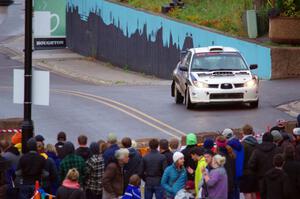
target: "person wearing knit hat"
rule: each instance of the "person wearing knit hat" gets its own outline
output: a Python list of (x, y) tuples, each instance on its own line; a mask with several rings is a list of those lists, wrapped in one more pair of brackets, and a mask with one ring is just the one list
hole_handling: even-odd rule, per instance
[(209, 138), (205, 139), (205, 140), (203, 144), (203, 146), (205, 149), (212, 150), (214, 146), (214, 140), (210, 138)]
[(236, 159), (235, 161), (236, 156), (233, 149), (228, 145), (227, 144), (227, 139), (223, 136), (218, 136), (216, 139), (217, 151), (216, 149), (217, 154), (218, 154), (225, 157), (226, 159), (226, 163), (224, 167), (227, 173), (228, 185), (228, 198), (232, 198), (234, 196), (235, 190), (235, 175), (236, 171), (235, 167), (236, 163)]
[[(184, 160), (185, 168), (191, 167), (194, 171), (195, 170), (197, 166), (197, 163), (191, 158), (190, 153), (191, 149), (196, 146), (197, 148), (197, 136), (193, 133), (189, 133), (186, 137), (186, 148), (182, 150), (182, 152), (184, 155)], [(192, 174), (188, 173), (188, 180), (194, 180), (194, 174)]]
[(107, 166), (110, 161), (111, 161), (112, 157), (114, 157), (115, 152), (120, 149), (117, 143), (117, 136), (113, 133), (109, 133), (107, 141), (109, 145), (109, 146), (105, 151), (103, 154), (104, 161), (105, 163), (105, 167)]
[(28, 152), (22, 156), (21, 157), (18, 164), (17, 168), (18, 172), (16, 173), (21, 173), (21, 177), (23, 181), (23, 182), (19, 187), (19, 194), (18, 199), (27, 199), (32, 197), (33, 196), (34, 186), (35, 182), (40, 180), (42, 177), (43, 171), (45, 167), (46, 163), (46, 162), (45, 158), (44, 158), (37, 153), (37, 144), (35, 139), (34, 138), (30, 138), (27, 142), (27, 150)]
[(223, 130), (222, 135), (223, 136), (228, 140), (232, 139), (234, 136), (234, 134), (232, 130), (233, 129), (227, 128)]
[(282, 135), (281, 134), (278, 130), (275, 130), (271, 131), (271, 133), (272, 137), (273, 135), (273, 140), (276, 145), (278, 146), (279, 144), (283, 139)]
[(216, 143), (217, 147), (220, 147), (218, 148), (222, 147), (223, 148), (227, 146), (227, 141), (225, 137), (223, 136), (218, 136), (216, 139)]
[(174, 163), (166, 168), (163, 174), (161, 181), (161, 185), (165, 193), (166, 198), (174, 198), (177, 193), (178, 192), (182, 189), (183, 189), (187, 181), (187, 173), (185, 168), (184, 167), (184, 155), (180, 152), (175, 152), (173, 155), (173, 159)]

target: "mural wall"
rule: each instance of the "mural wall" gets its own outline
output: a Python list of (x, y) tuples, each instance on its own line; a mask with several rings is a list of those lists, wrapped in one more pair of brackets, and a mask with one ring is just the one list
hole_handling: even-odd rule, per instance
[(141, 72), (163, 78), (171, 78), (171, 73), (179, 59), (180, 50), (188, 48), (215, 45), (229, 46), (234, 47), (241, 51), (249, 64), (257, 63), (259, 67), (255, 72), (262, 79), (271, 79), (271, 54), (270, 49), (256, 44), (226, 36), (193, 26), (182, 23), (159, 16), (137, 10), (104, 0), (68, 0), (67, 9), (67, 46), (73, 50), (86, 56), (92, 56), (104, 61), (136, 71)]

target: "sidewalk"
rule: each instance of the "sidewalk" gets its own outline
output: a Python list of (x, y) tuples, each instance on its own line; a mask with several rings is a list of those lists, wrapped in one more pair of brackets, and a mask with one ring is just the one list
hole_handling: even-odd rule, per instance
[[(113, 66), (111, 64), (102, 62), (90, 57), (85, 57), (76, 53), (75, 53), (68, 49), (58, 49), (54, 50), (41, 50), (33, 52), (33, 65), (41, 69), (48, 70), (54, 73), (75, 79), (98, 85), (169, 85), (171, 81), (159, 79), (151, 76), (147, 76), (143, 74), (130, 71)], [(24, 43), (24, 36), (20, 36), (9, 39), (1, 44), (0, 52), (5, 54), (15, 60), (22, 62), (24, 61), (23, 49)]]
[(297, 117), (300, 113), (300, 101), (294, 101), (287, 104), (284, 104), (277, 107), (280, 110), (287, 113), (288, 114), (293, 117)]

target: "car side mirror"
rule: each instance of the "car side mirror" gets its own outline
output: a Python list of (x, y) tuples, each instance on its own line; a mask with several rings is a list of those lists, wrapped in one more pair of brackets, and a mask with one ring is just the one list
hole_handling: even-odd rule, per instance
[(250, 66), (250, 70), (254, 70), (258, 68), (258, 65), (256, 64), (251, 64)]
[(185, 66), (180, 66), (179, 69), (181, 71), (187, 72), (188, 70), (189, 69)]

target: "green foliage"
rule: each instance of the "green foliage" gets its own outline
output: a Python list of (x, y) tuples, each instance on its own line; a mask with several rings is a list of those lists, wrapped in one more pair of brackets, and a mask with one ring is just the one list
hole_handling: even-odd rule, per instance
[[(216, 29), (222, 31), (230, 33), (234, 35), (245, 36), (246, 34), (243, 24), (242, 20), (242, 16), (245, 10), (249, 9), (253, 9), (252, 0), (184, 0), (185, 4), (184, 9), (176, 8), (171, 10), (167, 15), (181, 20), (186, 21)], [(165, 5), (171, 2), (171, 0), (128, 0), (128, 4), (134, 7), (152, 11), (155, 12), (160, 13), (161, 9), (161, 6)]]
[(283, 1), (283, 15), (286, 16), (291, 17), (295, 17), (296, 15), (296, 5), (294, 1), (295, 0), (287, 0)]

